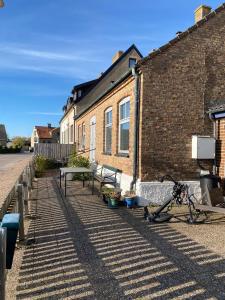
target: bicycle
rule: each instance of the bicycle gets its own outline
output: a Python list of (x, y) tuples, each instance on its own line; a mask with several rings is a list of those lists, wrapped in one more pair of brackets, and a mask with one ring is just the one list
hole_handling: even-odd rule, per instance
[(192, 224), (197, 220), (195, 219), (193, 211), (197, 212), (196, 211), (194, 203), (192, 199), (196, 199), (195, 198), (194, 194), (190, 194), (189, 191), (189, 187), (188, 185), (174, 180), (172, 176), (170, 175), (166, 175), (158, 179), (160, 182), (164, 182), (165, 178), (166, 179), (173, 182), (174, 184), (171, 197), (162, 204), (156, 211), (151, 213), (146, 205), (144, 208), (144, 218), (150, 222), (159, 222), (157, 223), (168, 222), (173, 216), (174, 215), (168, 213), (172, 208), (173, 204), (175, 203), (178, 205), (182, 205), (183, 203), (187, 203), (189, 210), (189, 216), (187, 220), (189, 224), (190, 223)]

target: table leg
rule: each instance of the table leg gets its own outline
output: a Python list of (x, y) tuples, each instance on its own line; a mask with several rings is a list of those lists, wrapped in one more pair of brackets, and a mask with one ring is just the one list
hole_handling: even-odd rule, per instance
[(65, 186), (64, 187), (65, 191), (64, 192), (66, 198), (66, 181), (67, 173), (64, 173), (64, 179), (65, 183), (64, 181)]
[(61, 169), (60, 171), (60, 189), (61, 187)]

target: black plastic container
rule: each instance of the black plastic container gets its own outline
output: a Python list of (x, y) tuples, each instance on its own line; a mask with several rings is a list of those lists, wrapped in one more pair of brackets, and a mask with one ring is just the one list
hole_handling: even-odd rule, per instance
[(221, 178), (217, 176), (212, 174), (208, 174), (200, 177), (200, 184), (202, 196), (204, 197), (203, 202), (207, 203), (206, 192), (206, 186), (208, 189), (208, 191), (210, 191), (214, 188), (215, 188), (219, 187), (219, 183), (221, 180)]

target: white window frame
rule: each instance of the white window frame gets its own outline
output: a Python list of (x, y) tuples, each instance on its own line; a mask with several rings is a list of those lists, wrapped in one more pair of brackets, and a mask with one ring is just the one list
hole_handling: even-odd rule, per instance
[(70, 127), (70, 142), (73, 143), (74, 143), (74, 124), (71, 124)]
[(82, 150), (82, 124), (79, 124), (77, 128), (78, 130), (78, 150)]
[[(120, 109), (122, 105), (128, 102), (130, 102), (130, 97), (127, 97), (123, 99), (119, 104), (119, 131), (118, 138), (119, 136), (118, 147), (118, 153), (127, 154), (129, 153), (129, 149), (128, 150), (121, 150), (120, 145), (121, 147), (120, 143), (121, 137), (121, 132), (120, 128), (121, 124), (123, 124), (129, 122), (129, 130), (130, 128), (130, 114), (129, 117), (124, 119), (121, 122), (121, 109)], [(128, 149), (129, 147), (129, 146), (128, 144)], [(129, 134), (130, 136), (130, 131)], [(130, 137), (129, 140), (130, 142)]]
[(82, 145), (81, 146), (82, 150), (85, 150), (86, 140), (86, 131), (85, 122), (83, 122), (82, 125), (82, 130), (81, 128), (82, 134), (82, 139), (81, 143)]
[[(107, 113), (112, 112), (112, 107), (110, 107), (106, 109), (105, 112), (105, 120), (104, 124), (105, 122), (104, 126), (105, 134), (104, 151), (105, 153), (109, 153), (107, 152), (106, 141), (107, 141), (106, 136), (106, 128), (111, 127), (112, 130), (112, 124), (113, 124), (111, 120), (111, 123), (106, 124), (107, 117)], [(112, 151), (112, 139), (111, 142), (111, 150), (110, 154)]]

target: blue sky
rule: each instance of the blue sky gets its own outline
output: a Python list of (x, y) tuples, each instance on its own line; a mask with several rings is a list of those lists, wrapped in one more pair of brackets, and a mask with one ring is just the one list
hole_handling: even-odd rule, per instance
[(70, 93), (73, 85), (95, 78), (111, 64), (111, 58), (117, 50), (125, 50), (134, 42), (145, 57), (152, 49), (162, 45), (174, 37), (177, 31), (181, 31), (194, 24), (194, 10), (202, 3), (209, 5), (214, 9), (221, 4), (221, 0), (204, 1), (200, 0), (160, 0), (156, 1), (148, 0), (84, 0), (4, 0), (6, 7), (0, 10), (0, 122), (5, 124), (10, 137), (17, 135), (30, 136), (33, 125), (45, 125), (50, 122), (57, 127), (62, 114), (62, 107)]

